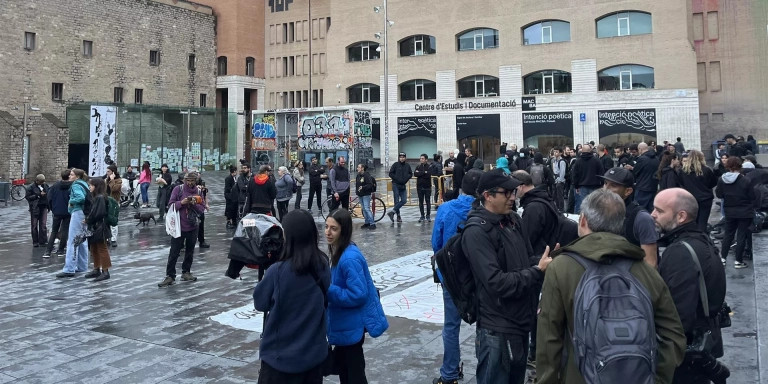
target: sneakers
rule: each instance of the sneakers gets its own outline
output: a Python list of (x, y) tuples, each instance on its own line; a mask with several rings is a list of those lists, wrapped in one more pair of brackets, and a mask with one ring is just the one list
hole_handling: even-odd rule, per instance
[(183, 274), (182, 272), (181, 280), (184, 281), (195, 281), (198, 279), (189, 272), (184, 272)]
[(367, 228), (370, 230), (375, 230), (376, 228), (376, 224), (372, 224)]
[(364, 224), (359, 228), (363, 229), (366, 229), (370, 227), (370, 224), (366, 223)]
[(87, 273), (86, 273), (84, 277), (87, 279), (90, 278), (95, 278), (101, 275), (101, 270), (99, 269), (95, 269), (91, 271)]
[(422, 216), (418, 219), (418, 223), (423, 223), (421, 222), (425, 221), (425, 217), (423, 216)]
[(726, 264), (726, 259), (721, 257), (720, 260), (723, 266), (727, 265)]
[(395, 213), (392, 211), (388, 212), (387, 214), (390, 220), (394, 223), (394, 219)]
[(51, 257), (51, 253), (47, 251), (42, 255), (42, 258), (49, 258)]
[(432, 220), (431, 221), (431, 216), (426, 216), (426, 220), (427, 222), (431, 222)]
[(735, 261), (734, 264), (734, 268), (739, 269), (747, 268), (749, 266), (744, 262)]
[(458, 380), (454, 379), (455, 380), (448, 380), (441, 378), (443, 377), (439, 377), (434, 379), (433, 379), (432, 383), (435, 384), (458, 384)]
[(111, 243), (111, 247), (114, 248), (115, 248), (119, 245), (118, 244), (117, 242), (113, 240)]
[(55, 275), (58, 278), (65, 278), (74, 277), (75, 275), (75, 273), (61, 272)]
[(108, 270), (104, 270), (100, 275), (95, 278), (94, 278), (93, 282), (96, 282), (106, 280), (110, 278), (110, 274), (109, 274)]
[(402, 219), (400, 215), (398, 213), (397, 216), (397, 221), (398, 223), (402, 223)]
[(200, 248), (210, 248), (210, 245), (206, 242), (200, 242), (199, 245)]
[(173, 284), (174, 284), (175, 279), (169, 276), (166, 276), (164, 280), (160, 283), (159, 282), (158, 287), (162, 288), (163, 287), (167, 287)]

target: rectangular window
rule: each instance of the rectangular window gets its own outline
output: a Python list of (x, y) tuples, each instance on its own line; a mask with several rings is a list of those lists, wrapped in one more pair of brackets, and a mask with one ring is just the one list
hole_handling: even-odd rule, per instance
[(547, 74), (543, 75), (543, 89), (544, 89), (543, 93), (545, 94), (549, 94), (554, 93), (554, 76), (551, 74)]
[(623, 90), (631, 90), (632, 88), (632, 76), (631, 71), (621, 71), (620, 74), (620, 89)]
[(310, 66), (309, 59), (308, 55), (303, 55), (303, 64), (304, 70), (303, 74), (305, 75), (309, 75), (310, 71)]
[(303, 20), (302, 23), (302, 30), (303, 40), (305, 41), (309, 40), (309, 32), (310, 32), (309, 28), (309, 24), (308, 20)]
[(700, 62), (702, 63), (697, 63), (697, 70), (698, 88), (699, 92), (703, 92), (707, 90), (706, 64), (707, 63)]
[(149, 63), (152, 66), (158, 66), (160, 62), (160, 56), (159, 51), (155, 50), (150, 50), (150, 54)]
[(93, 51), (93, 41), (83, 40), (83, 53), (82, 51), (83, 56), (88, 58), (92, 57)]
[(271, 106), (275, 106), (276, 108), (275, 98), (275, 94), (274, 92), (270, 92), (269, 95), (269, 105)]
[(294, 56), (290, 56), (289, 59), (289, 74), (290, 76), (294, 76), (295, 74), (295, 58)]
[(477, 50), (482, 50), (483, 48), (483, 34), (481, 33), (479, 33), (474, 35), (474, 49)]
[(123, 88), (119, 87), (115, 87), (114, 89), (113, 96), (113, 102), (116, 103), (122, 103), (123, 101)]
[(189, 54), (188, 57), (188, 70), (193, 71), (196, 69), (196, 56), (193, 54)]
[(694, 41), (700, 41), (704, 40), (703, 13), (693, 13), (693, 37)]
[(318, 74), (319, 66), (319, 55), (317, 54), (313, 54), (312, 57), (312, 73), (314, 74)]
[(321, 88), (319, 91), (319, 106), (323, 106), (324, 104), (323, 94), (323, 90)]
[(424, 53), (424, 45), (423, 36), (418, 36), (414, 38), (414, 55), (423, 55)]
[(200, 107), (207, 107), (207, 94), (203, 93), (201, 93), (200, 96)]
[(415, 88), (415, 96), (416, 100), (424, 100), (424, 85), (421, 83), (416, 83)]
[(542, 43), (551, 43), (552, 41), (552, 27), (550, 26), (545, 26), (543, 27), (542, 28)]
[(52, 90), (51, 97), (53, 101), (61, 101), (63, 98), (63, 83), (52, 83)]
[(269, 76), (272, 78), (276, 77), (275, 76), (275, 58), (270, 58), (269, 61)]
[(304, 105), (306, 107), (310, 107), (308, 97), (308, 92), (307, 90), (303, 90), (302, 93), (302, 98), (303, 100), (302, 105)]
[(711, 120), (713, 122), (724, 122), (724, 114), (722, 113), (712, 113)]
[(709, 114), (707, 113), (700, 113), (700, 123), (708, 123), (709, 121)]
[(718, 16), (718, 12), (714, 11), (715, 12), (707, 12), (707, 22), (708, 20), (707, 28), (708, 36), (709, 40), (715, 40), (719, 39), (719, 31)]
[(255, 59), (254, 61), (254, 59), (249, 57), (250, 58), (246, 58), (246, 65), (245, 72), (246, 76), (254, 76)]
[(326, 55), (325, 53), (321, 53), (319, 54), (320, 66), (320, 73), (322, 74), (326, 73), (326, 64), (327, 66), (326, 59)]
[(294, 91), (290, 91), (289, 94), (289, 101), (288, 101), (290, 109), (291, 108), (295, 108), (295, 96)]
[(269, 28), (269, 43), (270, 45), (274, 45), (276, 42), (276, 37), (275, 39), (276, 34), (275, 25), (270, 25)]
[(628, 36), (630, 33), (629, 20), (629, 16), (624, 16), (626, 17), (620, 17), (616, 20), (618, 20), (618, 36)]
[(24, 49), (31, 51), (35, 49), (36, 45), (36, 33), (32, 32), (25, 32)]
[(293, 43), (295, 38), (295, 26), (294, 22), (290, 22), (288, 25), (288, 41), (291, 43)]
[(319, 24), (318, 19), (313, 19), (312, 22), (312, 32), (311, 30), (312, 35), (312, 39), (318, 39), (319, 33)]
[(475, 83), (475, 97), (485, 97), (484, 86), (484, 81), (482, 80), (476, 80)]
[(331, 24), (331, 17), (327, 17), (326, 20), (326, 29), (327, 31), (330, 30)]
[(720, 62), (709, 62), (709, 87), (710, 91), (715, 92), (721, 90), (721, 66)]
[(143, 89), (138, 89), (138, 87), (135, 91), (134, 103), (137, 104), (143, 104)]
[(282, 26), (282, 43), (284, 44), (288, 42), (288, 25), (287, 23), (283, 23)]
[(288, 57), (283, 57), (282, 59), (283, 63), (282, 74), (283, 72), (283, 77), (287, 77), (288, 75)]
[(326, 20), (325, 18), (321, 18), (320, 20), (319, 18), (319, 30), (320, 34), (319, 38), (322, 39), (324, 39), (326, 35), (327, 30), (326, 25)]
[(314, 90), (312, 91), (313, 95), (313, 107), (318, 107), (318, 90)]

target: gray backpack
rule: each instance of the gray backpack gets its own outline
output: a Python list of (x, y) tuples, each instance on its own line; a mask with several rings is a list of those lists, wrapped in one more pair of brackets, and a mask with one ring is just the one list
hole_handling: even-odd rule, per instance
[(648, 291), (630, 272), (633, 261), (622, 258), (614, 258), (611, 264), (598, 263), (575, 254), (567, 253), (586, 269), (575, 291), (573, 312), (574, 322), (572, 338), (574, 351), (574, 359), (586, 383), (622, 383), (653, 384), (655, 379), (657, 352), (657, 345), (653, 306)]

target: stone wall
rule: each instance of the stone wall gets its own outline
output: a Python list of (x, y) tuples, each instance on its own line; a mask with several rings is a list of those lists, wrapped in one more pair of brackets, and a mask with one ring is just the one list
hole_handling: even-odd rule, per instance
[[(215, 105), (215, 19), (210, 8), (185, 2), (137, 0), (69, 1), (47, 0), (10, 0), (3, 3), (3, 10), (0, 14), (0, 55), (3, 59), (0, 80), (0, 108), (21, 121), (24, 102), (40, 111), (28, 111), (28, 131), (30, 135), (30, 172), (58, 173), (59, 168), (67, 165), (68, 130), (65, 125), (67, 105), (89, 101), (114, 102), (114, 88), (123, 88), (123, 103), (134, 104), (136, 89), (143, 89), (142, 103), (187, 106), (198, 106), (201, 94), (207, 94), (208, 105)], [(13, 164), (1, 167), (0, 174), (10, 167), (12, 177), (20, 177), (21, 146), (12, 146), (10, 157)], [(31, 50), (24, 49), (25, 32), (35, 32), (35, 47)], [(53, 82), (64, 85), (61, 100), (52, 100)], [(159, 65), (150, 65), (150, 50), (158, 50), (160, 57)], [(84, 56), (83, 41), (92, 41), (92, 56)], [(0, 123), (0, 137), (10, 137), (8, 124)], [(188, 69), (189, 54), (196, 55), (195, 69)], [(43, 117), (42, 113), (50, 113), (56, 122)]]

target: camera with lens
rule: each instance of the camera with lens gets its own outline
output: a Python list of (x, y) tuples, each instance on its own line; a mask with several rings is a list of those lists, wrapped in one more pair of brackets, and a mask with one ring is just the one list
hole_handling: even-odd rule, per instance
[(724, 301), (720, 310), (717, 315), (720, 328), (726, 328), (731, 326), (731, 319), (730, 314), (732, 310), (728, 304)]
[(691, 368), (707, 378), (716, 384), (725, 384), (727, 379), (730, 375), (730, 371), (727, 366), (718, 361), (711, 353), (715, 343), (710, 330), (696, 332), (692, 342), (686, 348), (684, 364), (688, 364)]

